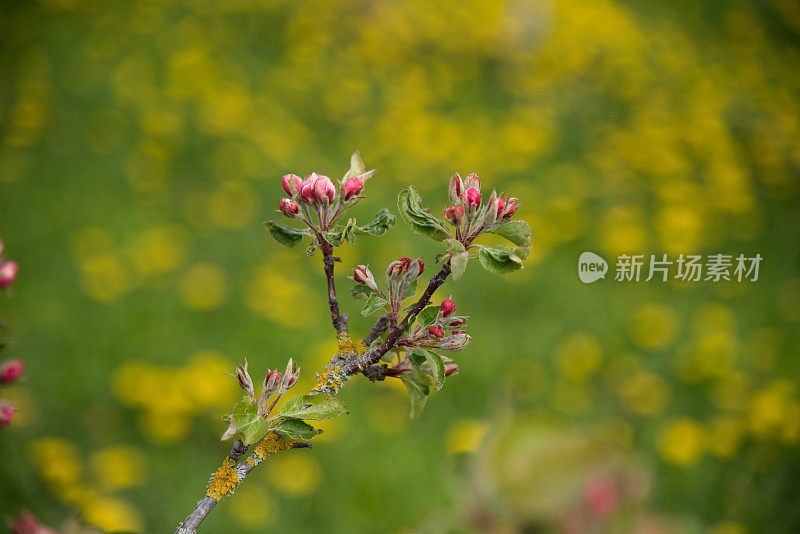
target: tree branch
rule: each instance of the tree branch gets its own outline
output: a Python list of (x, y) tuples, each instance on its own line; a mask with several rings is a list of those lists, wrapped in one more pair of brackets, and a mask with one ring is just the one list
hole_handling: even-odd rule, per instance
[[(185, 521), (179, 525), (176, 534), (194, 534), (200, 525), (219, 501), (213, 497), (206, 495), (203, 499), (198, 502), (195, 508)], [(248, 474), (260, 463), (264, 460), (263, 456), (258, 454), (258, 449), (251, 454), (244, 460), (235, 465), (234, 469), (238, 474), (238, 482), (234, 489), (240, 485)], [(248, 447), (240, 440), (236, 440), (233, 445), (228, 457), (232, 462), (237, 462), (241, 455), (245, 453)], [(311, 448), (312, 444), (305, 442), (292, 442), (290, 449), (307, 448)]]
[(368, 347), (381, 335), (386, 331), (389, 326), (389, 322), (390, 318), (389, 314), (385, 314), (378, 318), (371, 330), (363, 339), (364, 346)]
[(348, 363), (342, 367), (342, 372), (351, 375), (363, 371), (380, 360), (383, 355), (391, 349), (408, 324), (410, 320), (418, 315), (430, 301), (431, 297), (434, 293), (444, 282), (451, 271), (449, 260), (441, 268), (437, 274), (432, 277), (424, 292), (420, 298), (412, 307), (400, 323), (390, 329), (386, 339), (382, 344), (369, 350), (362, 356)]
[(349, 317), (347, 313), (341, 314), (339, 309), (339, 305), (336, 292), (334, 276), (334, 263), (341, 260), (333, 255), (333, 246), (328, 242), (323, 240), (320, 245), (323, 255), (324, 270), (326, 278), (328, 291), (328, 301), (331, 313), (331, 321), (338, 335), (348, 332), (348, 319)]

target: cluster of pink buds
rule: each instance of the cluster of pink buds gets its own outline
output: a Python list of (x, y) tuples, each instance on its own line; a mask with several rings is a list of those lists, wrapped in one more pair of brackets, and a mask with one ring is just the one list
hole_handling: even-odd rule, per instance
[(0, 427), (5, 427), (10, 426), (12, 422), (16, 412), (16, 408), (12, 403), (5, 401), (0, 400)]
[(493, 190), (488, 201), (483, 203), (480, 179), (477, 173), (471, 173), (463, 180), (458, 173), (454, 173), (449, 184), (448, 195), (451, 205), (445, 208), (444, 217), (456, 230), (456, 238), (463, 242), (469, 242), (486, 228), (499, 222), (509, 221), (518, 206), (518, 200), (513, 197), (507, 198), (503, 195), (498, 196)]
[(468, 345), (471, 337), (462, 329), (466, 328), (467, 317), (453, 315), (455, 311), (455, 302), (449, 298), (441, 303), (435, 320), (426, 329), (416, 324), (411, 330), (408, 336), (399, 340), (398, 345), (444, 350), (453, 352), (460, 351)]
[(14, 261), (2, 261), (2, 254), (4, 246), (2, 240), (0, 240), (0, 289), (4, 289), (12, 284), (15, 280), (20, 266)]
[[(327, 176), (314, 172), (302, 179), (294, 174), (285, 174), (282, 179), (282, 186), (288, 197), (282, 198), (279, 203), (279, 211), (288, 218), (302, 218), (309, 226), (321, 231), (327, 231), (343, 211), (353, 206), (362, 198), (360, 195), (366, 182), (376, 171), (372, 170), (356, 176), (347, 176), (337, 183)], [(312, 212), (316, 214), (319, 226), (318, 228), (311, 217)]]

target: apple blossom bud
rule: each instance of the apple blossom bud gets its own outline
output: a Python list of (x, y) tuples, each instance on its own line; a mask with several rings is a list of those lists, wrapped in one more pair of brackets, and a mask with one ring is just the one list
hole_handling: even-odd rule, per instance
[(602, 518), (608, 517), (615, 513), (619, 507), (620, 503), (619, 494), (617, 488), (611, 480), (607, 478), (602, 478), (587, 482), (583, 489), (583, 497), (588, 509), (595, 517)]
[(35, 516), (28, 511), (24, 511), (20, 517), (12, 522), (7, 523), (9, 524), (11, 530), (11, 534), (57, 534), (56, 530), (41, 524)]
[(430, 325), (428, 329), (428, 333), (433, 336), (440, 339), (444, 337), (444, 333), (442, 329), (434, 325)]
[(343, 186), (344, 196), (345, 202), (356, 196), (362, 191), (364, 184), (360, 177), (355, 176), (350, 178), (345, 182)]
[(287, 194), (291, 197), (295, 197), (299, 194), (301, 186), (301, 180), (298, 175), (290, 174), (285, 174), (282, 179), (282, 185)]
[(314, 185), (314, 197), (320, 202), (330, 203), (334, 200), (336, 193), (336, 189), (329, 177), (320, 174)]
[(268, 369), (263, 384), (263, 389), (269, 391), (276, 390), (281, 380), (282, 376), (281, 372), (277, 370), (272, 371)]
[(307, 179), (302, 183), (300, 190), (300, 197), (304, 202), (310, 203), (315, 200), (314, 195), (314, 182)]
[(450, 206), (444, 209), (444, 214), (445, 218), (454, 226), (459, 226), (463, 220), (464, 214), (464, 209), (459, 206)]
[(421, 257), (419, 257), (412, 261), (409, 267), (408, 271), (408, 275), (411, 280), (418, 278), (424, 271), (424, 263)]
[(13, 261), (8, 261), (0, 264), (0, 289), (5, 288), (10, 285), (14, 282), (19, 269), (19, 265)]
[(249, 397), (254, 397), (254, 389), (252, 380), (247, 370), (247, 364), (246, 360), (244, 366), (237, 365), (236, 370), (236, 377), (239, 384), (242, 389), (246, 392)]
[(359, 265), (354, 268), (353, 280), (354, 280), (358, 283), (368, 286), (372, 291), (379, 292), (378, 288), (374, 279), (374, 277), (369, 268), (365, 265)]
[(517, 209), (518, 205), (518, 198), (511, 197), (506, 204), (501, 216), (504, 219), (510, 218), (514, 214)]
[(392, 262), (387, 269), (386, 275), (389, 282), (394, 281), (403, 274), (407, 272), (410, 266), (411, 261), (408, 257), (404, 257), (399, 260)]
[(454, 173), (450, 180), (448, 190), (448, 196), (452, 205), (459, 201), (464, 191), (464, 185), (463, 181), (458, 173)]
[(0, 384), (5, 384), (13, 382), (19, 378), (23, 370), (23, 363), (21, 359), (14, 359), (10, 360), (6, 360), (0, 364)]
[(479, 175), (476, 173), (470, 173), (464, 181), (465, 188), (474, 188), (480, 191), (481, 185)]
[(465, 193), (465, 201), (469, 210), (475, 210), (481, 203), (481, 196), (479, 190), (475, 188), (468, 188)]
[(0, 403), (0, 427), (6, 427), (10, 425), (15, 415), (16, 409), (12, 404), (8, 403)]
[(292, 372), (289, 376), (286, 385), (287, 389), (290, 388), (296, 384), (299, 378), (299, 373), (297, 372)]
[(288, 198), (282, 198), (279, 203), (279, 210), (287, 217), (291, 218), (295, 218), (299, 216), (300, 209), (298, 204), (292, 200)]
[(486, 214), (485, 221), (488, 224), (492, 224), (497, 221), (500, 217), (502, 213), (505, 206), (505, 203), (503, 199), (499, 197), (492, 197), (489, 201)]
[(459, 368), (458, 364), (451, 364), (445, 367), (445, 377), (451, 376), (453, 374), (458, 372)]
[(455, 302), (451, 299), (446, 299), (441, 302), (440, 308), (440, 312), (443, 317), (447, 317), (453, 314), (456, 307)]

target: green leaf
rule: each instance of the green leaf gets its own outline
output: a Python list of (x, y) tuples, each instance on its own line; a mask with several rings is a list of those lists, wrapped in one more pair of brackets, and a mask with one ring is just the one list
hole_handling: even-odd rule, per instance
[(430, 375), (433, 379), (433, 382), (437, 390), (441, 389), (444, 383), (445, 375), (445, 366), (441, 357), (437, 354), (431, 351), (418, 348), (414, 348), (414, 352), (420, 354), (424, 357), (430, 368)]
[(417, 321), (424, 329), (433, 324), (439, 312), (440, 307), (437, 305), (432, 305), (427, 307), (420, 312), (417, 317)]
[(415, 419), (421, 414), (424, 409), (428, 397), (430, 393), (430, 387), (414, 377), (406, 375), (401, 375), (401, 379), (405, 385), (408, 391), (410, 400), (410, 418)]
[(309, 256), (313, 256), (317, 248), (317, 244), (316, 243), (312, 243), (306, 250), (306, 254)]
[(464, 251), (453, 255), (450, 260), (451, 271), (454, 280), (458, 280), (462, 276), (466, 269), (469, 258), (468, 251)]
[(321, 420), (333, 418), (337, 417), (342, 414), (349, 413), (344, 402), (335, 397), (322, 394), (316, 395), (305, 395), (291, 399), (284, 404), (280, 411), (280, 416), (304, 419)]
[(386, 300), (376, 293), (373, 292), (369, 297), (362, 310), (361, 315), (365, 317), (373, 313), (387, 304)]
[(400, 214), (404, 221), (411, 231), (419, 234), (426, 235), (437, 241), (442, 241), (452, 236), (447, 230), (443, 221), (435, 217), (426, 211), (421, 207), (421, 198), (417, 192), (412, 186), (400, 192), (398, 199), (398, 209)]
[(300, 229), (288, 226), (272, 221), (268, 221), (264, 224), (274, 239), (280, 243), (287, 246), (292, 247), (298, 244), (304, 236), (309, 236), (310, 234), (308, 229)]
[(292, 418), (287, 418), (278, 423), (273, 429), (274, 430), (288, 438), (294, 440), (306, 440), (311, 439), (320, 433), (320, 431), (304, 421), (300, 419)]
[(502, 236), (516, 245), (515, 253), (519, 258), (523, 259), (527, 258), (532, 246), (532, 232), (530, 227), (527, 222), (519, 220), (515, 220), (500, 225), (487, 230), (487, 232)]
[(257, 415), (257, 405), (243, 402), (239, 402), (233, 409), (232, 419), (236, 426), (236, 432), (241, 434), (243, 442), (247, 445), (254, 443), (266, 434), (269, 429), (269, 422), (265, 419)]
[(356, 218), (349, 218), (347, 222), (344, 226), (338, 224), (333, 230), (323, 233), (324, 237), (334, 246), (341, 246), (345, 239), (352, 245), (355, 241), (355, 236), (352, 231), (356, 228)]
[(368, 300), (369, 298), (374, 292), (371, 288), (363, 284), (358, 284), (353, 287), (351, 291), (354, 298), (359, 299)]
[(356, 150), (351, 157), (350, 168), (343, 178), (343, 182), (344, 181), (351, 177), (356, 176), (363, 174), (367, 170), (360, 156), (360, 151)]
[(393, 227), (396, 221), (396, 218), (388, 209), (384, 208), (377, 213), (372, 221), (360, 227), (355, 227), (355, 232), (362, 234), (368, 234), (374, 236), (380, 236), (386, 233), (389, 229)]
[(512, 272), (523, 268), (523, 262), (515, 253), (514, 249), (506, 244), (494, 247), (480, 246), (478, 253), (479, 260), (482, 266), (487, 270), (496, 274), (503, 274)]
[(448, 252), (455, 253), (461, 252), (465, 250), (463, 243), (455, 239), (447, 239), (444, 241), (447, 247)]

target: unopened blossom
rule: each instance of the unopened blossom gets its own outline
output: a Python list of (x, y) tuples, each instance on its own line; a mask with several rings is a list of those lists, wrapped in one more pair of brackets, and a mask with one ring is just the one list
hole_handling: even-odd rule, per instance
[(0, 384), (7, 384), (16, 381), (22, 373), (24, 365), (21, 359), (13, 359), (4, 361), (0, 366)]
[(300, 177), (294, 174), (287, 174), (282, 177), (282, 185), (287, 194), (291, 197), (294, 197), (298, 195), (300, 191), (302, 181), (301, 181)]
[(443, 317), (447, 317), (453, 314), (456, 308), (455, 302), (449, 298), (442, 301), (440, 305), (440, 312)]
[(19, 266), (16, 262), (12, 261), (8, 261), (0, 264), (0, 289), (6, 288), (14, 282), (18, 272)]
[(460, 206), (450, 206), (444, 209), (444, 214), (445, 218), (452, 224), (455, 226), (459, 226), (463, 220), (464, 214), (464, 209)]
[(288, 198), (282, 198), (279, 203), (279, 210), (287, 217), (291, 218), (295, 218), (299, 216), (300, 209), (298, 204), (292, 200)]
[(364, 183), (360, 177), (356, 176), (350, 178), (343, 184), (344, 200), (347, 201), (358, 195), (363, 190)]

